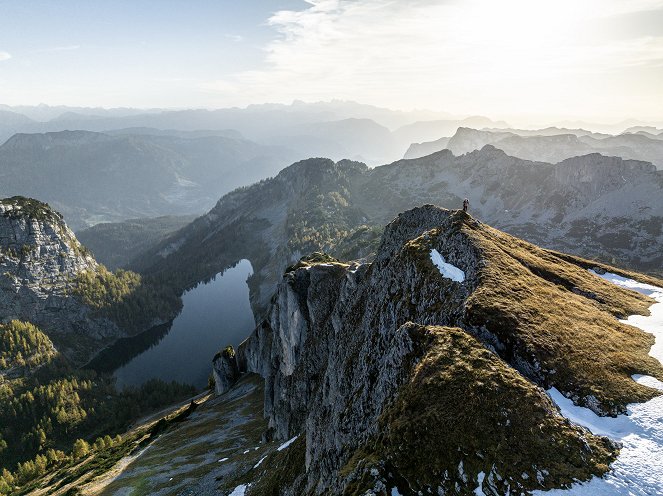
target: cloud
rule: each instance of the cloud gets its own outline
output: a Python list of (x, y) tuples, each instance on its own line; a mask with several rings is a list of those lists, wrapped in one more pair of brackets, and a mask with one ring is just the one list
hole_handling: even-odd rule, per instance
[(9, 53), (5, 51), (0, 51), (0, 62), (8, 60), (12, 58), (12, 55)]
[[(631, 38), (623, 39), (605, 29), (606, 18), (644, 11), (663, 9), (663, 0), (634, 0), (630, 2), (615, 0), (544, 0), (534, 2), (530, 0), (399, 0), (309, 0), (307, 9), (279, 11), (267, 21), (279, 35), (264, 47), (265, 59), (262, 67), (229, 75), (221, 80), (204, 83), (203, 88), (246, 103), (261, 101), (321, 100), (333, 98), (350, 99), (399, 108), (432, 107), (459, 113), (495, 113), (520, 111), (552, 112), (578, 109), (592, 114), (636, 112), (640, 109), (630, 105), (629, 97), (638, 87), (640, 105), (646, 94), (663, 99), (662, 90), (654, 87), (650, 72), (646, 83), (643, 71), (660, 70), (663, 62), (663, 37)], [(608, 89), (619, 94), (619, 103), (607, 94)]]

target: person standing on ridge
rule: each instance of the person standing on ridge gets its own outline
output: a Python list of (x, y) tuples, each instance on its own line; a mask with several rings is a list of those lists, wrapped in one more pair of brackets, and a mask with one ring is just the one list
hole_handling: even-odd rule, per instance
[(463, 211), (466, 212), (468, 211), (469, 205), (469, 201), (466, 197), (463, 201)]

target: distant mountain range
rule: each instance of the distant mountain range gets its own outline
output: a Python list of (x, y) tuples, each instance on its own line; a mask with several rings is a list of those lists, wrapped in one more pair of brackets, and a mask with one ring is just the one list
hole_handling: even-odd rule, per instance
[[(251, 105), (245, 108), (230, 108), (214, 110), (196, 109), (173, 110), (120, 108), (116, 109), (38, 106), (34, 107), (11, 107), (0, 104), (0, 143), (17, 133), (42, 133), (78, 130), (117, 134), (165, 134), (183, 137), (220, 135), (238, 138), (242, 137), (263, 145), (285, 146), (293, 150), (296, 159), (315, 157), (328, 157), (336, 161), (343, 159), (359, 160), (373, 167), (402, 158), (412, 143), (424, 143), (427, 152), (437, 151), (444, 142), (428, 146), (429, 142), (454, 135), (459, 127), (489, 130), (505, 130), (520, 136), (570, 134), (600, 138), (610, 136), (591, 132), (584, 129), (608, 131), (615, 133), (627, 132), (658, 140), (663, 130), (632, 120), (610, 126), (588, 123), (569, 123), (579, 125), (567, 128), (549, 128), (537, 131), (510, 129), (508, 122), (492, 120), (483, 116), (461, 117), (442, 112), (420, 111), (399, 111), (344, 101), (311, 103), (295, 102), (291, 105), (273, 104)], [(604, 154), (614, 154), (624, 145), (617, 143), (604, 143)], [(599, 150), (601, 146), (589, 143), (592, 152)], [(407, 153), (407, 158), (428, 153)], [(626, 156), (625, 158), (647, 159), (646, 156)], [(549, 160), (541, 156), (526, 158)]]
[(663, 130), (660, 135), (634, 128), (631, 132), (614, 136), (610, 135), (593, 133), (580, 129), (566, 129), (550, 128), (537, 131), (529, 131), (506, 129), (479, 130), (461, 126), (450, 138), (444, 137), (434, 141), (412, 144), (406, 153), (404, 158), (418, 158), (447, 148), (457, 155), (470, 152), (489, 144), (501, 149), (510, 155), (529, 160), (536, 160), (556, 163), (572, 157), (596, 152), (606, 155), (651, 162), (659, 169), (663, 169)]
[(176, 132), (161, 135), (117, 133), (113, 135), (83, 131), (65, 131), (45, 134), (17, 134), (0, 147), (0, 196), (21, 195), (40, 198), (48, 202), (64, 215), (69, 225), (75, 230), (104, 221), (114, 221), (147, 216), (200, 214), (210, 208), (219, 196), (236, 188), (275, 174), (296, 157), (295, 153), (283, 147), (260, 145), (241, 138), (218, 135), (206, 136)]
[(347, 158), (360, 160), (370, 165), (377, 165), (389, 162), (401, 157), (411, 142), (432, 139), (440, 135), (454, 132), (459, 126), (490, 127), (507, 127), (506, 122), (496, 122), (484, 117), (456, 118), (447, 113), (423, 111), (402, 112), (351, 102), (332, 101), (315, 103), (296, 102), (291, 105), (266, 104), (216, 110), (190, 109), (185, 110), (87, 109), (76, 107), (10, 107), (0, 105), (0, 143), (17, 133), (43, 133), (70, 130), (83, 130), (107, 133), (123, 130), (132, 134), (179, 133), (193, 133), (197, 135), (216, 135), (221, 131), (227, 136), (232, 133), (264, 145), (286, 146), (294, 150), (298, 159), (323, 156), (338, 160)]

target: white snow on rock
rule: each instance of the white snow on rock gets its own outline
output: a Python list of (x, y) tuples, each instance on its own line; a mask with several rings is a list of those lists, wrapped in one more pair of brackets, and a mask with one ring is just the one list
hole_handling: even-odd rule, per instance
[(658, 302), (650, 307), (650, 316), (632, 315), (622, 322), (639, 328), (656, 336), (656, 340), (649, 353), (652, 356), (656, 358), (663, 363), (663, 289), (655, 286), (638, 282), (612, 273), (598, 274), (591, 270), (590, 272), (617, 285), (639, 292), (654, 299)]
[(245, 496), (245, 493), (248, 486), (244, 484), (244, 485), (237, 486), (230, 494), (229, 496)]
[(607, 281), (625, 288), (640, 292), (641, 293), (650, 296), (655, 293), (659, 292), (663, 292), (663, 289), (655, 286), (633, 280), (613, 273), (607, 272), (600, 274), (591, 269), (590, 268), (589, 272)]
[(478, 484), (477, 488), (475, 488), (474, 492), (475, 496), (485, 496), (485, 494), (482, 489), (483, 483), (485, 477), (485, 473), (481, 471), (478, 475)]
[(277, 451), (281, 451), (289, 447), (298, 437), (298, 435), (287, 441), (277, 448)]
[(465, 275), (464, 271), (453, 265), (446, 262), (444, 258), (436, 249), (431, 249), (430, 256), (433, 263), (438, 269), (443, 277), (447, 278), (459, 283), (465, 281)]
[(397, 488), (395, 487), (394, 486), (391, 490), (391, 496), (401, 496), (401, 495)]
[(268, 456), (264, 456), (254, 465), (253, 469), (254, 469), (258, 468), (267, 457)]
[[(610, 471), (602, 478), (595, 477), (587, 483), (574, 484), (569, 490), (535, 491), (535, 495), (611, 496), (615, 495), (648, 496), (663, 494), (663, 396), (659, 396), (645, 403), (635, 403), (627, 406), (627, 414), (615, 418), (599, 416), (589, 409), (577, 406), (553, 387), (548, 393), (566, 418), (589, 429), (592, 433), (605, 436), (620, 442), (623, 446), (617, 459), (612, 465)], [(649, 354), (663, 363), (663, 288), (641, 283), (612, 273), (598, 274), (590, 269), (591, 273), (615, 284), (642, 293), (654, 299), (658, 302), (651, 306), (649, 316), (634, 315), (622, 321), (655, 335), (656, 341)], [(634, 375), (633, 379), (639, 383), (663, 391), (663, 383), (650, 376)]]

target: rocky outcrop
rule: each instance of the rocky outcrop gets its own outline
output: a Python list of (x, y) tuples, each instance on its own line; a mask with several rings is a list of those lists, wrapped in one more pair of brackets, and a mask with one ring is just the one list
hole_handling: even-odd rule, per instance
[(212, 361), (212, 370), (215, 388), (215, 394), (220, 395), (226, 393), (237, 381), (240, 375), (235, 352), (233, 348), (229, 346), (215, 355)]
[(41, 202), (21, 197), (0, 200), (0, 320), (5, 323), (15, 319), (31, 322), (43, 329), (57, 345), (67, 343), (61, 351), (65, 352), (88, 341), (104, 342), (123, 334), (116, 324), (107, 319), (93, 318), (91, 310), (71, 295), (74, 277), (84, 271), (96, 271), (99, 267), (66, 225), (60, 215)]
[[(588, 273), (584, 261), (546, 251), (491, 228), (458, 211), (449, 211), (429, 205), (400, 214), (386, 229), (373, 263), (345, 263), (316, 254), (289, 268), (275, 293), (268, 315), (238, 349), (237, 362), (241, 371), (259, 373), (265, 380), (265, 412), (272, 435), (284, 441), (298, 435), (306, 439), (306, 468), (282, 494), (388, 494), (393, 486), (403, 494), (449, 493), (470, 494), (479, 488), (487, 494), (526, 493), (534, 489), (560, 487), (604, 473), (617, 452), (614, 445), (566, 422), (541, 387), (552, 387), (603, 415), (623, 412), (627, 403), (653, 397), (657, 392), (634, 383), (629, 375), (635, 371), (663, 378), (663, 367), (646, 354), (654, 338), (619, 322), (615, 317), (646, 309), (652, 300), (613, 286)], [(433, 250), (465, 275), (457, 281), (446, 277), (430, 257)], [(620, 348), (618, 356), (609, 350)]]

